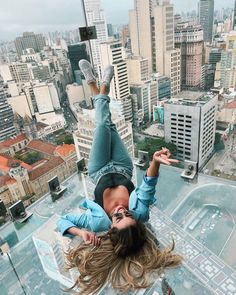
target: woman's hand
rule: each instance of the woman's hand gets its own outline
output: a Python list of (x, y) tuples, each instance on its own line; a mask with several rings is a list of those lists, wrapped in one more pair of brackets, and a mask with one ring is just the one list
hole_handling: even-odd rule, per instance
[(95, 233), (87, 231), (88, 230), (81, 230), (80, 235), (83, 239), (83, 241), (86, 243), (84, 244), (96, 246), (100, 245), (101, 239), (96, 236)]
[(162, 148), (162, 150), (160, 151), (156, 151), (153, 156), (153, 160), (157, 163), (162, 164), (171, 165), (173, 163), (179, 163), (179, 161), (175, 159), (173, 159), (171, 158), (171, 154), (169, 150), (166, 148)]

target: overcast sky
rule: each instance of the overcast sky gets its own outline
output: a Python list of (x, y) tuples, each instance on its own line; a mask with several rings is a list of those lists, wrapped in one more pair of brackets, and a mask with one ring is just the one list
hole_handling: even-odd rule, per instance
[[(81, 0), (2, 0), (0, 6), (0, 40), (8, 40), (13, 39), (17, 36), (21, 35), (24, 31), (44, 32), (60, 30), (74, 29), (83, 24), (83, 19), (81, 13), (82, 8), (81, 4)], [(133, 0), (101, 0), (104, 9), (106, 14), (107, 23), (119, 24), (128, 23), (128, 10), (133, 8)], [(172, 0), (172, 2), (175, 6), (175, 12), (187, 11), (197, 9), (197, 0)], [(215, 5), (216, 9), (222, 8), (233, 7), (234, 0), (215, 0)]]

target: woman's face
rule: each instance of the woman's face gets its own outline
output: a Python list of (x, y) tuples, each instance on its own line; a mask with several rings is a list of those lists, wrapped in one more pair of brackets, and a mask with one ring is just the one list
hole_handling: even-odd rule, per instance
[(123, 206), (119, 206), (117, 207), (116, 207), (111, 215), (112, 223), (111, 227), (116, 227), (117, 229), (121, 229), (127, 227), (131, 225), (135, 225), (136, 223), (135, 219), (133, 218), (131, 213), (125, 208)]

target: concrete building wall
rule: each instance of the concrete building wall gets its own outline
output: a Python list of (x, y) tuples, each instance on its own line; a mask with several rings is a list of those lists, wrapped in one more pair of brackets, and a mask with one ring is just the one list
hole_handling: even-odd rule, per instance
[(48, 83), (49, 92), (51, 97), (51, 99), (54, 109), (58, 110), (58, 109), (62, 108), (61, 107), (58, 94), (55, 86), (53, 83)]
[(8, 81), (14, 80), (13, 79), (13, 77), (10, 71), (9, 65), (7, 64), (4, 64), (0, 65), (0, 74), (2, 77), (5, 83)]
[(128, 70), (129, 84), (140, 84), (144, 83), (150, 79), (148, 64), (148, 59), (146, 59), (139, 57), (134, 57), (130, 59), (127, 59), (127, 66)]

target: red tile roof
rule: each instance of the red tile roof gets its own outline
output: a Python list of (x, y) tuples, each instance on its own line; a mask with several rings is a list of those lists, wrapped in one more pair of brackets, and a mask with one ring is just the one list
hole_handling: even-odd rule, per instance
[(62, 157), (65, 157), (74, 152), (75, 152), (75, 145), (73, 144), (64, 144), (60, 146), (58, 146), (56, 147), (55, 152), (57, 154)]
[(233, 101), (229, 103), (224, 107), (227, 109), (236, 109), (236, 100)]
[(45, 174), (50, 171), (62, 164), (64, 163), (63, 159), (60, 157), (55, 157), (51, 159), (48, 162), (37, 168), (29, 172), (29, 179), (32, 181), (38, 178), (44, 174)]
[(5, 176), (0, 176), (0, 187), (4, 186), (5, 185), (7, 184), (5, 183), (11, 179), (9, 175), (3, 175)]
[(11, 178), (12, 179), (7, 180), (6, 183), (7, 184), (9, 184), (7, 185), (13, 184), (17, 182), (16, 180)]
[(32, 170), (32, 167), (29, 165), (17, 159), (15, 159), (8, 155), (2, 154), (0, 152), (0, 170), (9, 171), (10, 167), (11, 169), (12, 164), (17, 163), (18, 163), (23, 167), (28, 170)]
[(9, 147), (24, 140), (27, 140), (27, 138), (25, 134), (19, 134), (19, 135), (11, 139), (9, 139), (0, 143), (0, 148), (5, 147)]
[(54, 155), (54, 152), (56, 148), (56, 145), (53, 145), (49, 143), (45, 142), (41, 140), (35, 140), (37, 139), (30, 141), (27, 146), (28, 149), (33, 149), (31, 150), (39, 151), (39, 152), (51, 155)]

